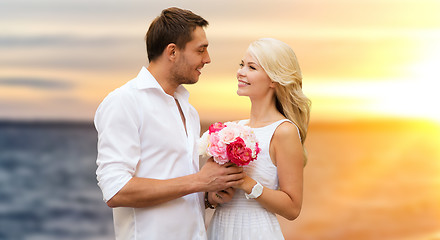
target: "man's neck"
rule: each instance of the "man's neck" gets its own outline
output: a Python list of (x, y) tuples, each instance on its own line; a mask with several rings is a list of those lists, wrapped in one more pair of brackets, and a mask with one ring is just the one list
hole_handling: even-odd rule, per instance
[(171, 78), (169, 74), (170, 70), (165, 67), (164, 65), (151, 62), (147, 68), (148, 70), (153, 76), (162, 88), (164, 92), (173, 97), (176, 90), (179, 85), (171, 80)]

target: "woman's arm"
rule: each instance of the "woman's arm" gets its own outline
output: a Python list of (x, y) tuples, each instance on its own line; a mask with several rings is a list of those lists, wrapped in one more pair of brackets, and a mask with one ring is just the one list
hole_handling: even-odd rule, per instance
[[(279, 181), (279, 190), (274, 190), (264, 187), (263, 192), (256, 200), (265, 208), (269, 211), (280, 215), (289, 220), (293, 220), (298, 217), (302, 206), (303, 184), (303, 172), (304, 160), (303, 151), (297, 129), (292, 123), (282, 123), (276, 130), (273, 136), (270, 146), (270, 155), (272, 159), (276, 161)], [(256, 181), (248, 176), (246, 176), (243, 184), (238, 187), (242, 189), (248, 194), (251, 193), (253, 187), (256, 183)]]

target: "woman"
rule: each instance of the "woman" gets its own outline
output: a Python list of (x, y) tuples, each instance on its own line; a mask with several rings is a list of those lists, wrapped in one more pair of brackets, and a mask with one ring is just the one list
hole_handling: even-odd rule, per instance
[(248, 96), (252, 104), (251, 108), (250, 119), (238, 123), (250, 126), (254, 131), (258, 139), (261, 150), (256, 160), (243, 168), (246, 173), (245, 182), (237, 187), (231, 201), (224, 204), (222, 198), (228, 198), (234, 191), (229, 190), (218, 193), (210, 193), (207, 200), (212, 203), (220, 203), (213, 216), (208, 229), (208, 239), (212, 240), (243, 239), (284, 239), (275, 213), (289, 220), (293, 220), (297, 218), (301, 210), (303, 189), (303, 170), (306, 160), (304, 145), (309, 121), (310, 101), (302, 92), (302, 77), (294, 51), (286, 44), (276, 39), (264, 38), (250, 44), (237, 72), (238, 86), (237, 95), (242, 96)]

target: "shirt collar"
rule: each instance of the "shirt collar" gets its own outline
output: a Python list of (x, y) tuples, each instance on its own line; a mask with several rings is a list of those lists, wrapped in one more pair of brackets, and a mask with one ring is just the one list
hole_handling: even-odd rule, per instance
[[(142, 89), (159, 89), (165, 94), (166, 94), (160, 85), (154, 77), (148, 70), (147, 68), (143, 67), (142, 68), (137, 77), (136, 84), (137, 88), (141, 90)], [(176, 98), (183, 98), (184, 100), (188, 100), (189, 98), (189, 93), (186, 89), (186, 88), (181, 85), (179, 85), (176, 90), (175, 95)]]

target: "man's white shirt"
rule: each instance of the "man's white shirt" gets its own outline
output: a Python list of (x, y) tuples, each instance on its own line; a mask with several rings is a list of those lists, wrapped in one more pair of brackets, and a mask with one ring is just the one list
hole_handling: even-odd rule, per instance
[[(182, 86), (178, 87), (174, 97), (179, 101), (186, 121), (187, 133), (183, 124), (179, 110), (173, 97), (165, 93), (159, 84), (147, 69), (143, 67), (137, 77), (110, 93), (103, 101), (97, 110), (95, 117), (95, 124), (98, 134), (97, 181), (103, 193), (104, 201), (108, 201), (133, 177), (139, 177), (157, 179), (167, 179), (179, 177), (195, 173), (199, 170), (199, 161), (196, 143), (200, 133), (200, 123), (198, 113), (188, 102), (189, 92)], [(153, 207), (141, 208), (118, 207), (113, 209), (113, 213), (116, 239), (206, 239), (204, 220), (204, 214), (203, 193), (194, 193)]]

